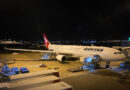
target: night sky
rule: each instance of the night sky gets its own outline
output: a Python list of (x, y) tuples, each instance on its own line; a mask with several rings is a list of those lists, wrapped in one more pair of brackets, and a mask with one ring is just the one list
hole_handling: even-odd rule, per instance
[(93, 40), (122, 39), (127, 39), (130, 35), (130, 1), (128, 0), (97, 0), (91, 0), (82, 2), (81, 0), (74, 1), (60, 0), (59, 1), (55, 0), (0, 0), (0, 39), (7, 39), (9, 38), (17, 40), (23, 40), (34, 41), (41, 40), (43, 39), (42, 34), (43, 32), (46, 33), (49, 40), (82, 40), (90, 40), (95, 39)]

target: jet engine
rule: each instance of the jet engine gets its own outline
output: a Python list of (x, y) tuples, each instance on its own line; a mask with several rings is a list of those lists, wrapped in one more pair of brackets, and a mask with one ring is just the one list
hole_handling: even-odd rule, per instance
[(56, 58), (59, 62), (63, 62), (63, 64), (66, 60), (66, 56), (64, 55), (57, 55)]

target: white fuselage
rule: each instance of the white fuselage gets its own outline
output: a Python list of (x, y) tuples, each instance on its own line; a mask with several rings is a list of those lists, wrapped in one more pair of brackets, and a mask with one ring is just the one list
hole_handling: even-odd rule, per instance
[(94, 55), (99, 55), (103, 61), (117, 61), (124, 60), (126, 57), (124, 54), (119, 51), (119, 50), (107, 47), (97, 46), (83, 46), (69, 45), (50, 45), (49, 48), (58, 53), (62, 53), (71, 54), (75, 57), (82, 57), (86, 58)]

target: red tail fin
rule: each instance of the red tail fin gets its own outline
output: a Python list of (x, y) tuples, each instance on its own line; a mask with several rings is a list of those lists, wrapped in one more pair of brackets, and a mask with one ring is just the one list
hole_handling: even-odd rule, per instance
[(44, 43), (47, 49), (49, 49), (49, 45), (50, 43), (47, 38), (45, 33), (43, 33), (44, 41)]

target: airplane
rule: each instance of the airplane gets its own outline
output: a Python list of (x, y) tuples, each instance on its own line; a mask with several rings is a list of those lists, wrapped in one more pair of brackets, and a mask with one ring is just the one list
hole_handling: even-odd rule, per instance
[(126, 57), (130, 57), (130, 46), (125, 47), (121, 46), (114, 46), (111, 48), (117, 49), (124, 53)]
[[(65, 62), (67, 57), (78, 58), (80, 58), (80, 62), (84, 62), (85, 59), (89, 57), (94, 57), (96, 55), (100, 56), (101, 60), (101, 61), (105, 61), (107, 65), (111, 62), (114, 61), (114, 62), (117, 61), (121, 61), (125, 59), (126, 57), (122, 52), (116, 49), (107, 47), (99, 46), (86, 46), (70, 45), (59, 45), (51, 44), (47, 38), (46, 34), (44, 32), (43, 34), (45, 47), (47, 48), (47, 51), (43, 50), (36, 50), (20, 49), (8, 49), (11, 50), (18, 50), (25, 51), (40, 52), (53, 53), (54, 56), (55, 54), (55, 58), (60, 62)], [(45, 59), (47, 55), (47, 58), (49, 54), (48, 53), (45, 57)]]
[(113, 46), (112, 48), (118, 49), (118, 50), (122, 51), (123, 49), (128, 50), (130, 50), (130, 46), (125, 47), (121, 46)]

